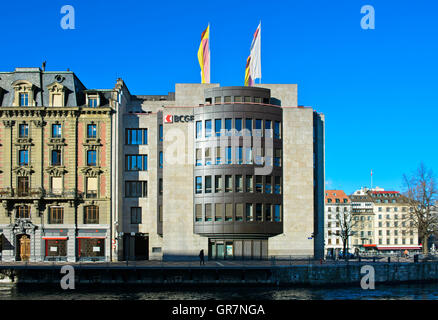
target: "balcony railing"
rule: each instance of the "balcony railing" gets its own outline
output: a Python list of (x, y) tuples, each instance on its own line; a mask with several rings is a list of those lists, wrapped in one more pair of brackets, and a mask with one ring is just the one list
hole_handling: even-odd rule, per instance
[(83, 198), (83, 192), (81, 192), (76, 189), (53, 189), (45, 190), (41, 188), (12, 188), (8, 187), (6, 188), (0, 188), (0, 198), (44, 198), (42, 197), (49, 198)]

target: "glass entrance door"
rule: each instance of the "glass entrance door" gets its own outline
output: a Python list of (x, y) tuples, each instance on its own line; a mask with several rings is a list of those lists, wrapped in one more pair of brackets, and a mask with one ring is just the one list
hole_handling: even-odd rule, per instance
[(217, 259), (219, 259), (223, 260), (225, 258), (225, 254), (224, 245), (223, 243), (218, 243), (217, 246)]

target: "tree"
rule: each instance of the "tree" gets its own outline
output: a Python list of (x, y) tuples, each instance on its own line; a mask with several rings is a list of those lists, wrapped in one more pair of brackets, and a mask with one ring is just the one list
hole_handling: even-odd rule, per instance
[(422, 162), (415, 172), (409, 176), (405, 174), (403, 178), (406, 190), (405, 191), (405, 195), (410, 206), (407, 218), (414, 227), (418, 229), (418, 234), (423, 246), (423, 253), (428, 255), (428, 240), (431, 235), (438, 230), (438, 217), (434, 208), (438, 194), (436, 179), (432, 170), (427, 168)]
[(355, 234), (354, 228), (355, 228), (358, 222), (358, 221), (353, 219), (351, 212), (347, 211), (343, 211), (338, 213), (337, 216), (337, 220), (339, 224), (340, 228), (340, 232), (339, 236), (341, 237), (343, 244), (343, 250), (344, 258), (347, 258), (348, 254), (348, 240), (351, 236)]

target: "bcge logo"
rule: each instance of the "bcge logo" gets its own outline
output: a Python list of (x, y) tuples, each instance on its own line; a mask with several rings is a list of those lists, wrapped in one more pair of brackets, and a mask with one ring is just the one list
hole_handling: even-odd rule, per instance
[(193, 122), (194, 120), (194, 116), (192, 115), (166, 115), (164, 118), (164, 122), (167, 123), (173, 123), (182, 122), (180, 123), (189, 122)]
[(173, 116), (171, 115), (166, 115), (164, 119), (164, 122), (167, 123), (173, 123)]

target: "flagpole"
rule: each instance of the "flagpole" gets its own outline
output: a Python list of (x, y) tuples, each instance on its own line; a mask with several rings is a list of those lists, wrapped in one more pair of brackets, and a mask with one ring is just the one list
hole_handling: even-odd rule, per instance
[[(261, 18), (260, 21), (260, 32), (259, 30), (260, 34), (260, 63), (261, 61)], [(260, 74), (259, 83), (260, 85), (261, 83), (262, 77)]]

